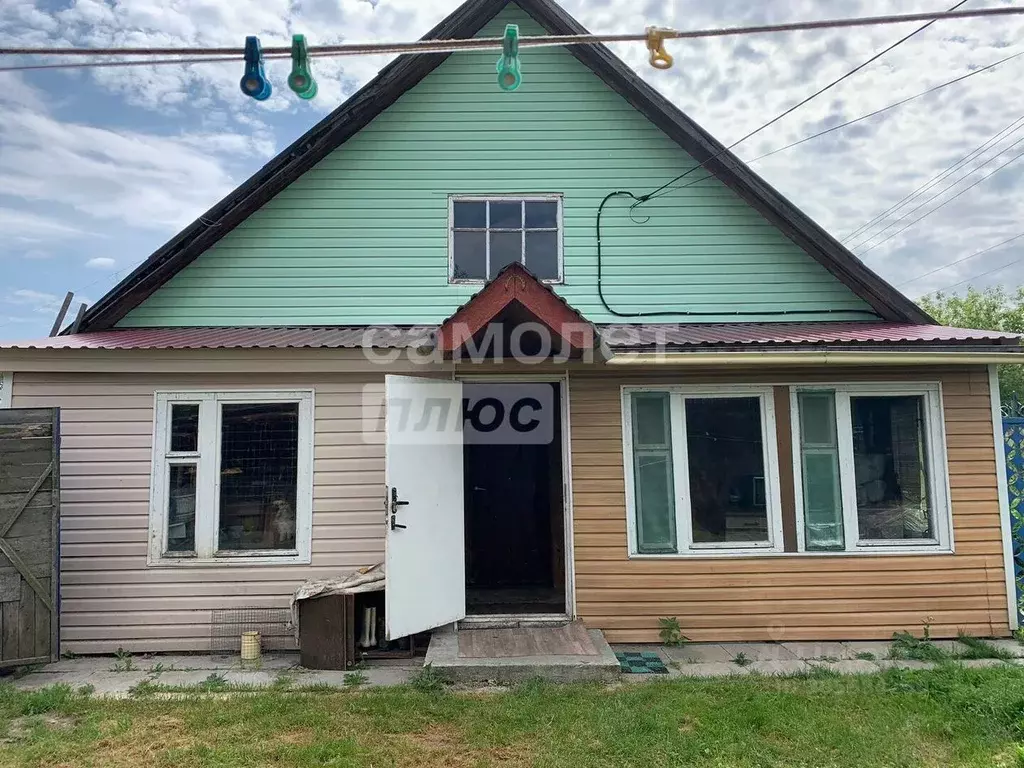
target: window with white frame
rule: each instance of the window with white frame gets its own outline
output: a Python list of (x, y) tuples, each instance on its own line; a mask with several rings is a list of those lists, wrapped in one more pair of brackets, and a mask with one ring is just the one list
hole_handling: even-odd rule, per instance
[(492, 279), (508, 264), (518, 261), (539, 279), (548, 282), (560, 282), (562, 278), (561, 195), (493, 197), (451, 196), (450, 204), (449, 280), (454, 283), (481, 282)]
[(951, 546), (944, 440), (939, 385), (843, 385), (792, 389), (795, 469), (799, 549), (810, 552), (828, 552), (950, 550)]
[(624, 435), (630, 551), (634, 555), (702, 555), (782, 550), (777, 456), (772, 390), (764, 387), (657, 388), (623, 388)]
[(312, 506), (312, 393), (308, 391), (282, 392), (243, 391), (156, 393), (149, 561), (153, 564), (201, 564), (232, 562), (309, 562)]

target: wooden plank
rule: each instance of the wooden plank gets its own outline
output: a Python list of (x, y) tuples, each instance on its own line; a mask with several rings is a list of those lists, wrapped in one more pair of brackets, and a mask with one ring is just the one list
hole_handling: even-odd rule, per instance
[(20, 629), (19, 602), (13, 601), (0, 604), (0, 659), (7, 660), (15, 659), (22, 655), (20, 651)]
[(13, 550), (6, 540), (0, 539), (0, 551), (21, 573), (23, 577), (50, 611), (54, 611), (54, 604), (48, 590), (44, 587), (42, 583), (32, 572), (28, 565), (23, 561), (18, 553)]
[(26, 495), (21, 504), (14, 509), (6, 518), (0, 518), (0, 538), (2, 538), (10, 529), (14, 522), (30, 503), (37, 492), (47, 480), (54, 469), (54, 461), (52, 458), (51, 461), (39, 476)]
[(35, 602), (34, 612), (35, 616), (35, 655), (56, 658), (58, 651), (54, 632), (57, 628), (57, 621), (52, 618), (52, 613), (40, 598), (34, 594)]
[(15, 571), (0, 574), (0, 603), (13, 602), (17, 602), (21, 600), (22, 590), (22, 577)]
[(19, 643), (22, 653), (29, 654), (33, 653), (36, 645), (35, 638), (35, 617), (36, 597), (27, 583), (20, 581), (21, 591), (19, 606)]

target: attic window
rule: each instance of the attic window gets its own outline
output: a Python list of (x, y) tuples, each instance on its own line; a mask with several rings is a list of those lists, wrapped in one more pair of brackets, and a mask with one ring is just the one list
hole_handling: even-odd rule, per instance
[(508, 263), (519, 262), (539, 279), (551, 283), (562, 282), (561, 195), (489, 197), (451, 196), (450, 202), (449, 283), (479, 283), (493, 279)]

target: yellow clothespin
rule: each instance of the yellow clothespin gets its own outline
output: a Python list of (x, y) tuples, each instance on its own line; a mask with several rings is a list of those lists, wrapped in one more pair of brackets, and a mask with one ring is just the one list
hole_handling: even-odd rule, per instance
[(674, 31), (670, 29), (651, 26), (646, 28), (647, 39), (646, 43), (650, 53), (649, 62), (652, 67), (663, 70), (670, 68), (673, 64), (673, 57), (666, 51), (664, 46), (667, 34)]

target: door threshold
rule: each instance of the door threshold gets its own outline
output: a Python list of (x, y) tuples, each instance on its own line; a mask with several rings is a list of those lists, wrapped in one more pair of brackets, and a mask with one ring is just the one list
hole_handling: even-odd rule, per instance
[(567, 614), (543, 613), (534, 614), (484, 614), (468, 616), (457, 623), (459, 629), (488, 629), (526, 627), (539, 627), (558, 626), (568, 624), (571, 620)]

